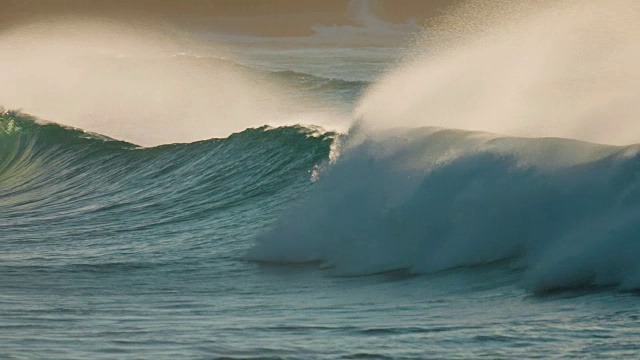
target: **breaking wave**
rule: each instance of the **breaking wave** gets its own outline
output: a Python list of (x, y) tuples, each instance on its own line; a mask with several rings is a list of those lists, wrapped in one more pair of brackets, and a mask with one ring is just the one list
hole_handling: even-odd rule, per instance
[(356, 126), (344, 147), (341, 157), (306, 197), (261, 237), (249, 254), (250, 259), (279, 263), (321, 262), (340, 275), (358, 275), (404, 270), (414, 273), (430, 273), (453, 268), (479, 265), (505, 260), (524, 271), (523, 286), (536, 292), (579, 287), (617, 286), (621, 289), (637, 289), (640, 285), (640, 160), (639, 146), (616, 147), (556, 138), (512, 138), (482, 133), (430, 128), (405, 130), (397, 129), (388, 133), (362, 136)]

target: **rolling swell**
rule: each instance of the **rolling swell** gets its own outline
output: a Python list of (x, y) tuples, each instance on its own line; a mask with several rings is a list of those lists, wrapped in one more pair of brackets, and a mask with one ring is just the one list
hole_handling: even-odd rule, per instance
[(251, 73), (258, 77), (265, 77), (271, 81), (276, 80), (285, 82), (285, 88), (291, 91), (290, 96), (299, 95), (300, 90), (301, 91), (344, 103), (353, 104), (361, 97), (367, 87), (371, 85), (371, 81), (357, 80), (349, 80), (338, 77), (326, 77), (299, 71), (271, 69), (256, 65), (252, 65), (223, 58), (217, 57), (206, 57), (183, 54), (177, 54), (176, 58), (213, 67), (214, 66), (224, 65), (244, 72)]
[(46, 266), (137, 264), (165, 264), (191, 257), (212, 256), (194, 250), (203, 244), (238, 241), (237, 226), (247, 226), (243, 234), (250, 236), (252, 227), (261, 226), (288, 200), (309, 186), (311, 173), (314, 167), (327, 159), (334, 134), (297, 126), (248, 129), (224, 139), (215, 139), (187, 144), (177, 144), (146, 148), (50, 123), (43, 123), (30, 116), (15, 112), (3, 112), (0, 117), (0, 208), (3, 215), (0, 221), (0, 232), (3, 264)]
[(615, 147), (563, 139), (545, 138), (534, 139), (501, 137), (488, 134), (431, 128), (392, 131), (382, 134), (363, 134), (356, 128), (342, 151), (340, 159), (323, 177), (304, 200), (269, 231), (261, 235), (248, 256), (253, 259), (279, 263), (322, 262), (340, 275), (372, 274), (403, 269), (413, 273), (430, 273), (453, 268), (479, 265), (505, 260), (523, 272), (523, 286), (536, 293), (568, 288), (614, 286), (624, 290), (638, 289), (640, 284), (640, 159), (637, 146)]
[(324, 92), (332, 94), (337, 94), (341, 98), (353, 101), (357, 100), (362, 94), (365, 88), (371, 84), (366, 81), (351, 81), (338, 78), (326, 78), (300, 72), (292, 71), (275, 71), (274, 75), (281, 77), (298, 84), (309, 90), (320, 92)]
[[(358, 99), (366, 87), (370, 86), (372, 82), (361, 80), (349, 80), (336, 77), (325, 77), (300, 71), (269, 69), (262, 66), (252, 65), (224, 58), (216, 57), (206, 57), (183, 54), (179, 54), (174, 57), (185, 61), (198, 62), (208, 66), (222, 65), (235, 68), (241, 71), (254, 73), (257, 75), (266, 75), (281, 79), (289, 83), (288, 85), (298, 85), (304, 89), (317, 92), (331, 94), (336, 91), (343, 100), (349, 100), (353, 102)], [(346, 99), (342, 97), (346, 95)]]
[(309, 73), (287, 70), (278, 70), (274, 71), (267, 71), (266, 75), (285, 82), (288, 89), (292, 90), (290, 96), (295, 97), (304, 94), (310, 94), (318, 98), (329, 100), (337, 104), (341, 104), (350, 107), (358, 101), (365, 91), (372, 83), (368, 81), (358, 80), (348, 80), (340, 78), (332, 78), (314, 75)]

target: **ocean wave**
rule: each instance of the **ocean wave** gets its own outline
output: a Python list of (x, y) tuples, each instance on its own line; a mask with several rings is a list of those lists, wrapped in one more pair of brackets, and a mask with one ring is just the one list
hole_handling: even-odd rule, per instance
[(289, 70), (269, 69), (261, 66), (249, 64), (244, 62), (217, 56), (203, 56), (194, 54), (180, 53), (172, 56), (176, 58), (191, 62), (198, 62), (207, 66), (211, 66), (222, 65), (235, 68), (241, 71), (253, 73), (260, 76), (274, 77), (285, 81), (294, 86), (294, 89), (299, 90), (295, 85), (301, 86), (304, 90), (308, 90), (316, 92), (322, 92), (336, 96), (346, 95), (351, 101), (349, 102), (355, 102), (363, 92), (365, 88), (371, 85), (371, 81), (343, 79), (339, 77), (327, 77), (300, 71)]
[(351, 91), (356, 90), (361, 90), (371, 83), (367, 81), (354, 81), (337, 78), (327, 78), (307, 73), (287, 70), (288, 71), (274, 71), (273, 73), (278, 76), (303, 84), (309, 84), (312, 88), (334, 90), (347, 90)]
[(613, 286), (626, 290), (640, 288), (640, 159), (638, 146), (620, 147), (593, 144), (572, 140), (548, 138), (510, 138), (490, 134), (431, 128), (389, 131), (385, 134), (364, 135), (355, 127), (336, 164), (327, 171), (310, 193), (279, 220), (271, 230), (261, 235), (248, 255), (249, 259), (276, 263), (319, 262), (340, 275), (358, 275), (403, 270), (419, 274), (508, 260), (523, 271), (523, 286), (535, 293), (567, 288)]
[(361, 96), (370, 84), (368, 81), (355, 81), (336, 78), (328, 78), (314, 75), (302, 72), (290, 71), (275, 71), (270, 73), (288, 82), (294, 86), (290, 86), (291, 89), (300, 89), (311, 94), (323, 96), (326, 98), (335, 100), (337, 102), (347, 104), (354, 104)]
[[(0, 116), (0, 210), (3, 214), (0, 224), (2, 237), (22, 245), (7, 248), (7, 252), (16, 251), (3, 257), (8, 262), (29, 257), (30, 252), (23, 252), (23, 247), (35, 243), (50, 247), (51, 260), (73, 258), (78, 263), (86, 263), (86, 249), (95, 246), (95, 253), (106, 254), (100, 262), (149, 261), (146, 256), (152, 256), (149, 241), (139, 242), (140, 236), (146, 233), (150, 239), (184, 233), (196, 238), (220, 239), (225, 237), (225, 222), (243, 222), (233, 217), (242, 209), (257, 207), (276, 210), (285, 201), (310, 185), (313, 170), (328, 159), (335, 134), (318, 128), (298, 126), (250, 128), (226, 138), (146, 148), (52, 123), (47, 123), (25, 114), (4, 111)], [(118, 257), (114, 248), (129, 248), (130, 256)], [(254, 210), (255, 216), (274, 216), (269, 213), (263, 214)], [(78, 259), (71, 249), (78, 244)]]

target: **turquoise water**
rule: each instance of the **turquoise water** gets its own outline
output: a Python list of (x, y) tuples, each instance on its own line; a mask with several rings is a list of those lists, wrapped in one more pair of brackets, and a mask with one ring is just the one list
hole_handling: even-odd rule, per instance
[[(356, 122), (342, 134), (311, 125), (247, 128), (221, 139), (146, 147), (40, 119), (25, 109), (0, 113), (0, 357), (11, 359), (158, 358), (302, 359), (633, 358), (640, 356), (638, 290), (640, 286), (640, 159), (637, 146), (610, 146), (565, 139), (529, 139), (427, 127), (393, 128), (371, 133)], [(238, 67), (284, 84), (295, 96), (319, 98), (350, 111), (374, 82), (404, 54), (401, 48), (387, 46), (300, 46), (294, 38), (286, 48), (274, 40), (233, 38)]]

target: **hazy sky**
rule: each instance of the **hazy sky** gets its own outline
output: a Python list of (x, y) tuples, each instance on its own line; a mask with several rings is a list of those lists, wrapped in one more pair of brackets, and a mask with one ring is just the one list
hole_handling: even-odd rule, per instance
[[(94, 17), (131, 22), (164, 22), (175, 26), (188, 28), (220, 30), (263, 36), (307, 35), (312, 32), (310, 26), (317, 24), (328, 25), (341, 25), (349, 22), (349, 0), (321, 0), (315, 1), (281, 0), (268, 1), (262, 0), (170, 0), (166, 1), (150, 0), (2, 0), (0, 4), (2, 8), (0, 15), (0, 29), (9, 27), (28, 21), (59, 16), (70, 17)], [(379, 17), (392, 22), (403, 22), (413, 17), (419, 22), (441, 12), (454, 1), (447, 0), (370, 0), (370, 4)]]

